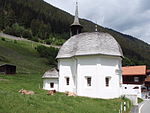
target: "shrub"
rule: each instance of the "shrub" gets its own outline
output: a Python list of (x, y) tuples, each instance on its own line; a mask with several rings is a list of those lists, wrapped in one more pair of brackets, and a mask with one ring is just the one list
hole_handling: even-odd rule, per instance
[(62, 44), (66, 41), (63, 39), (56, 39), (53, 44), (56, 45), (61, 46), (59, 45), (64, 45)]
[(3, 41), (5, 41), (5, 38), (0, 39)]
[(17, 42), (17, 40), (14, 40), (15, 45)]
[(23, 37), (26, 38), (32, 38), (33, 37), (32, 32), (32, 31), (28, 29), (24, 29), (24, 30), (22, 34)]
[(54, 40), (50, 38), (45, 40), (46, 44), (47, 44), (51, 45), (53, 41)]
[(31, 40), (36, 42), (40, 42), (39, 41), (37, 37), (32, 37)]
[(10, 27), (7, 27), (4, 32), (5, 33), (19, 37), (21, 37), (28, 38), (28, 39), (33, 37), (32, 32), (30, 29), (26, 29), (22, 26), (20, 26), (20, 25), (16, 23), (14, 24)]
[(36, 51), (37, 49), (37, 51), (40, 55), (40, 56), (48, 59), (48, 64), (52, 65), (56, 65), (57, 63), (55, 59), (57, 55), (58, 51), (58, 49), (53, 47), (37, 46)]

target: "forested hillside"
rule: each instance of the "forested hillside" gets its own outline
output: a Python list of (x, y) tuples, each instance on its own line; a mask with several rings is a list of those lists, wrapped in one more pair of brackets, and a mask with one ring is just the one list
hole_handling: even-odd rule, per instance
[[(57, 45), (61, 45), (65, 40), (69, 38), (69, 27), (70, 25), (73, 21), (73, 16), (68, 13), (61, 10), (47, 3), (42, 0), (0, 0), (0, 31), (2, 31), (9, 34), (22, 37), (28, 38), (28, 39), (42, 42), (46, 42), (50, 44), (52, 43)], [(101, 26), (98, 26), (98, 31), (108, 32), (109, 33), (114, 36), (121, 46), (125, 57), (123, 61), (124, 66), (125, 65), (137, 65), (146, 64), (150, 66), (150, 46), (146, 43), (131, 36), (120, 33), (111, 29), (105, 28)], [(80, 19), (80, 23), (82, 24), (84, 28), (84, 32), (89, 32), (94, 31), (95, 24), (90, 21), (82, 19)]]

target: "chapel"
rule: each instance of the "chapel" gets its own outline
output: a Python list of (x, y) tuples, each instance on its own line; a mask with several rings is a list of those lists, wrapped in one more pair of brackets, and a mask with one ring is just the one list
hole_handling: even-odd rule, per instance
[(113, 36), (107, 33), (101, 32), (97, 32), (97, 27), (95, 32), (86, 32), (82, 33), (82, 30), (83, 26), (79, 23), (78, 12), (78, 5), (76, 2), (76, 8), (74, 20), (73, 24), (71, 24), (70, 29), (70, 35), (71, 37), (64, 43), (60, 49), (56, 58), (58, 62), (58, 66), (57, 69), (52, 69), (47, 71), (43, 76), (43, 89), (50, 90), (55, 90), (61, 92), (67, 92), (65, 91), (73, 92), (79, 96), (108, 99), (121, 97), (122, 93), (122, 73), (121, 69), (122, 65), (122, 59), (123, 55), (122, 50), (120, 46)]
[(101, 32), (87, 32), (81, 33), (83, 28), (79, 22), (78, 13), (78, 4), (76, 4), (76, 8), (74, 20), (73, 24), (71, 24), (70, 29), (70, 33), (71, 37), (66, 41), (60, 49), (56, 58), (58, 62), (58, 71), (59, 69), (58, 76), (59, 76), (58, 81), (58, 90), (59, 92), (63, 92), (67, 91), (76, 93), (79, 96), (83, 96), (97, 98), (102, 98), (107, 99), (120, 97), (122, 94), (121, 90), (122, 80), (121, 68), (122, 66), (122, 59), (123, 55), (122, 50), (120, 46), (113, 36), (107, 33)]

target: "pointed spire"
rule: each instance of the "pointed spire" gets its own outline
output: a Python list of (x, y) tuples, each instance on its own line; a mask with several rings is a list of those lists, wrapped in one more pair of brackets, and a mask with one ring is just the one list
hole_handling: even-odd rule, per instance
[(76, 7), (75, 14), (74, 21), (72, 25), (80, 25), (78, 15), (78, 2), (76, 2)]
[(76, 35), (82, 32), (82, 28), (83, 28), (81, 24), (80, 26), (78, 15), (78, 2), (76, 2), (76, 7), (74, 21), (72, 25), (71, 23), (70, 30), (70, 36)]

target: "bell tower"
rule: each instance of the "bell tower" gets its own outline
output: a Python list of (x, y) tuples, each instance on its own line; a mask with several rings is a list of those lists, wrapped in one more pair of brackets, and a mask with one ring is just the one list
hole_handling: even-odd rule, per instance
[(78, 2), (76, 2), (76, 7), (74, 20), (73, 24), (70, 25), (70, 34), (71, 36), (76, 35), (82, 32), (82, 28), (83, 28), (79, 22), (78, 13)]

